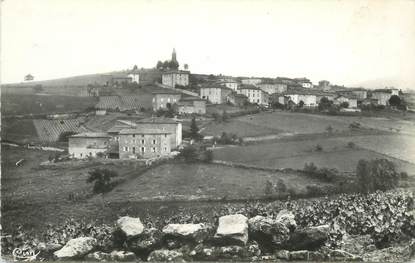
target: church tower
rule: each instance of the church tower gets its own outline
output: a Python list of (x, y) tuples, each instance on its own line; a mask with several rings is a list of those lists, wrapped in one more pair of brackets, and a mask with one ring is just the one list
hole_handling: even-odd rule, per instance
[(175, 48), (173, 48), (172, 57), (172, 59), (170, 60), (177, 62), (176, 53)]

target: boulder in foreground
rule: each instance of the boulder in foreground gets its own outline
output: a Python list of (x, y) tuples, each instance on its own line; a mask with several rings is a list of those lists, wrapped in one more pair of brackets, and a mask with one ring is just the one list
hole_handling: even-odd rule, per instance
[(72, 258), (78, 258), (83, 256), (87, 254), (92, 251), (95, 247), (97, 243), (97, 239), (90, 237), (80, 237), (78, 238), (72, 239), (67, 242), (64, 247), (59, 250), (54, 252), (54, 256), (59, 259)]

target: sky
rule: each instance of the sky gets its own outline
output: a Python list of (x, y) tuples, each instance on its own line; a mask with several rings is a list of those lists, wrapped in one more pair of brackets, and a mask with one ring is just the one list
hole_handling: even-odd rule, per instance
[(404, 89), (415, 89), (415, 1), (383, 0), (359, 1), (334, 0), (254, 1), (222, 0), (198, 1), (174, 0), (168, 1), (130, 0), (3, 0), (1, 8), (1, 79), (3, 83), (21, 82), (26, 74), (30, 73), (35, 76), (35, 81), (86, 74), (101, 73), (131, 68), (136, 64), (140, 67), (154, 67), (157, 61), (169, 59), (173, 48), (177, 50), (177, 57), (180, 64), (188, 63), (191, 73), (222, 74), (235, 76), (286, 77), (308, 77), (315, 83), (324, 78), (332, 83), (349, 86), (366, 85), (370, 87), (393, 86)]

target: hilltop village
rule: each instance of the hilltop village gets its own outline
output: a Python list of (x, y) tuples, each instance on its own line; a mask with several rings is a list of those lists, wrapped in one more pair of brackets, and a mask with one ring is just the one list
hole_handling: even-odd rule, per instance
[[(408, 110), (401, 93), (397, 88), (387, 88), (368, 90), (361, 87), (350, 88), (331, 84), (326, 80), (322, 80), (315, 84), (306, 78), (291, 78), (281, 77), (271, 78), (192, 74), (187, 63), (180, 69), (175, 49), (170, 60), (159, 61), (154, 69), (146, 69), (135, 66), (130, 70), (115, 73), (98, 75), (80, 84), (70, 80), (58, 85), (46, 82), (38, 84), (32, 82), (34, 78), (31, 74), (25, 76), (25, 83), (18, 87), (6, 86), (4, 94), (32, 92), (36, 95), (73, 95), (81, 97), (94, 97), (99, 101), (89, 107), (88, 116), (95, 114), (98, 118), (116, 113), (117, 117), (111, 120), (111, 124), (90, 126), (79, 118), (73, 118), (74, 112), (70, 111), (66, 112), (63, 105), (56, 104), (57, 113), (49, 112), (33, 122), (41, 143), (56, 142), (63, 139), (68, 142), (68, 154), (70, 158), (80, 159), (100, 157), (126, 159), (142, 159), (157, 158), (169, 155), (182, 146), (183, 134), (182, 123), (196, 117), (203, 122), (212, 117), (216, 119), (223, 115), (240, 115), (265, 111), (279, 111), (345, 115), (349, 114), (358, 115), (363, 111), (390, 110)], [(44, 107), (40, 101), (35, 107)], [(207, 140), (213, 136), (204, 136)]]

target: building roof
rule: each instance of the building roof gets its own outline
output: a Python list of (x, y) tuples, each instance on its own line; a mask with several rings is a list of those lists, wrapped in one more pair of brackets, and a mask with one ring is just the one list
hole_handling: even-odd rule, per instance
[(111, 138), (111, 136), (106, 133), (102, 132), (83, 132), (85, 133), (81, 133), (70, 136), (72, 138)]
[(167, 70), (169, 71), (165, 71), (161, 74), (190, 74), (190, 71), (182, 70)]
[(149, 129), (135, 128), (133, 129), (124, 129), (119, 132), (119, 134), (127, 135), (128, 134), (171, 134), (171, 132), (163, 131), (160, 129)]
[(206, 100), (199, 97), (193, 96), (189, 96), (187, 97), (183, 97), (179, 100), (182, 101), (206, 101)]
[(137, 124), (144, 123), (152, 123), (169, 124), (176, 124), (181, 122), (181, 120), (177, 119), (168, 118), (160, 117), (149, 117), (151, 118), (147, 118), (139, 120), (136, 122)]
[(390, 89), (387, 88), (383, 89), (376, 89), (371, 92), (387, 93), (392, 93), (392, 90), (399, 90), (397, 89)]
[(354, 94), (346, 95), (342, 94), (335, 97), (335, 99), (337, 99), (341, 97), (344, 97), (348, 99), (356, 99), (357, 101), (357, 96), (353, 95)]
[(108, 133), (118, 133), (122, 130), (130, 127), (132, 126), (124, 125), (116, 125), (107, 130)]
[(233, 90), (223, 85), (216, 83), (217, 84), (211, 83), (213, 84), (206, 84), (201, 86), (200, 89), (211, 89), (209, 88), (218, 89), (231, 90)]
[(161, 90), (153, 91), (152, 94), (179, 94), (177, 95), (182, 94), (181, 92), (171, 89), (163, 89), (165, 90)]
[(249, 84), (243, 84), (239, 87), (240, 91), (242, 89), (248, 89), (257, 90), (261, 90), (261, 89), (253, 85)]

